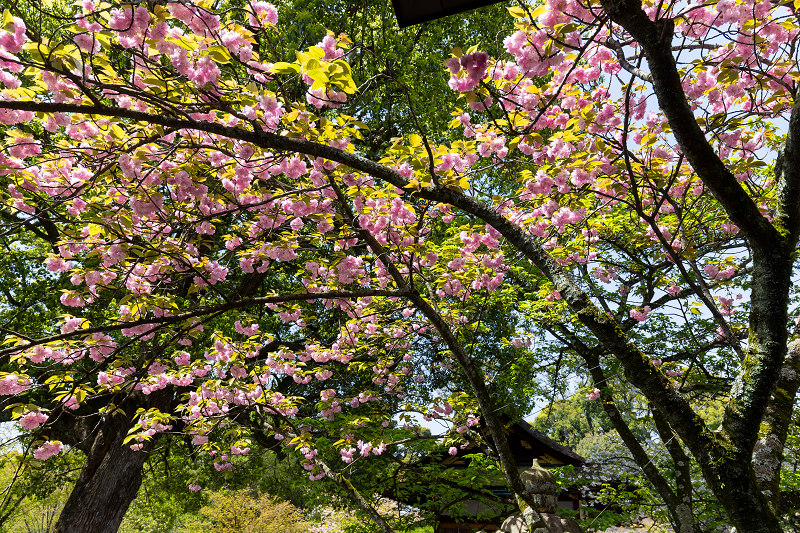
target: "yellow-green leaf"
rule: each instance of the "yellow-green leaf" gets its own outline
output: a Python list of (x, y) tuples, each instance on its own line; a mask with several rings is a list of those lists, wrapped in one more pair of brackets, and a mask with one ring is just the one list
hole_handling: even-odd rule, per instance
[(300, 72), (300, 66), (294, 63), (278, 62), (271, 67), (270, 72), (277, 74), (289, 75), (290, 74), (296, 74)]
[(3, 29), (6, 31), (11, 31), (13, 26), (13, 16), (10, 11), (11, 10), (5, 9), (3, 16)]

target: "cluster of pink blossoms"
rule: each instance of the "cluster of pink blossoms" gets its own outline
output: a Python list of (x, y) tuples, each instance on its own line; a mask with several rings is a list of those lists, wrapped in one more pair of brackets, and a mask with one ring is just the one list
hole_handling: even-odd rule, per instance
[(466, 54), (460, 57), (451, 58), (448, 62), (448, 67), (451, 73), (451, 78), (449, 84), (452, 89), (461, 92), (468, 92), (474, 90), (486, 75), (489, 62), (489, 55), (484, 52), (476, 52), (471, 54)]
[(34, 411), (28, 413), (20, 418), (19, 422), (22, 428), (26, 430), (32, 430), (38, 427), (42, 424), (48, 420), (48, 416), (40, 411)]
[[(113, 220), (169, 257), (147, 263), (132, 242), (115, 241), (89, 228), (46, 260), (47, 268), (55, 274), (70, 273), (75, 290), (64, 293), (61, 303), (73, 307), (86, 306), (104, 289), (123, 290), (147, 303), (184, 275), (196, 289), (212, 289), (228, 280), (230, 266), (238, 264), (245, 273), (265, 273), (278, 262), (304, 261), (303, 283), (310, 294), (352, 285), (388, 287), (394, 282), (388, 269), (354, 250), (360, 242), (344, 233), (328, 242), (338, 255), (335, 261), (307, 260), (298, 234), (315, 229), (325, 238), (341, 222), (327, 178), (338, 166), (317, 158), (257, 153), (249, 144), (230, 140), (230, 152), (200, 153), (181, 149), (179, 132), (163, 137), (180, 154), (171, 159), (150, 145), (117, 160), (121, 180), (107, 196), (125, 216)], [(536, 28), (521, 29), (503, 42), (513, 61), (491, 62), (487, 53), (477, 52), (450, 59), (451, 87), (460, 92), (477, 91), (482, 83), (494, 84), (502, 111), (530, 122), (517, 148), (541, 168), (524, 182), (518, 199), (505, 200), (498, 209), (533, 235), (547, 240), (548, 249), (558, 250), (562, 238), (585, 223), (588, 210), (575, 200), (591, 190), (609, 206), (628, 197), (627, 184), (602, 182), (617, 171), (618, 152), (608, 146), (638, 145), (643, 151), (642, 161), (667, 174), (681, 155), (666, 141), (648, 149), (648, 139), (664, 132), (664, 116), (648, 112), (644, 96), (615, 102), (597, 80), (620, 73), (622, 66), (602, 43), (615, 36), (611, 25), (586, 47), (585, 63), (573, 63), (564, 52), (581, 46), (586, 36), (579, 30), (570, 31), (556, 44), (547, 36), (561, 24), (589, 19), (589, 14), (577, 1), (550, 1)], [(394, 325), (360, 303), (334, 298), (324, 300), (324, 306), (341, 308), (353, 320), (330, 349), (313, 346), (269, 355), (261, 372), (250, 371), (251, 346), (241, 348), (221, 339), (194, 365), (187, 351), (151, 365), (135, 387), (147, 394), (170, 385), (187, 387), (207, 376), (219, 381), (232, 378), (232, 387), (204, 385), (192, 393), (185, 418), (190, 422), (228, 414), (230, 405), (252, 405), (268, 394), (265, 410), (290, 417), (299, 411), (291, 400), (268, 392), (268, 383), (276, 376), (291, 376), (298, 384), (335, 379), (333, 362), (348, 363), (361, 346), (376, 362), (369, 377), (388, 394), (403, 394), (405, 381), (426, 379), (405, 356), (417, 335), (425, 334), (425, 327), (411, 319)], [(405, 250), (425, 245), (426, 226), (417, 236), (408, 230), (417, 223), (417, 213), (390, 188), (381, 191), (370, 176), (343, 174), (343, 184), (366, 191), (353, 198), (358, 228), (371, 234), (405, 275), (446, 265), (448, 270), (434, 281), (434, 292), (444, 304), (467, 298), (471, 291), (498, 290), (507, 272), (498, 232), (490, 227), (461, 232), (453, 241), (459, 246), (454, 254), (411, 254)], [(224, 69), (205, 44), (218, 41), (262, 83), (269, 68), (255, 61), (247, 36), (206, 9), (183, 3), (169, 3), (168, 10), (182, 25), (154, 24), (145, 8), (113, 9), (107, 22), (93, 16), (95, 5), (87, 0), (79, 25), (88, 31), (75, 41), (85, 51), (97, 52), (98, 42), (89, 36), (106, 22), (123, 48), (137, 49), (146, 37), (156, 42), (153, 60), (168, 63), (200, 89), (217, 91)], [(10, 192), (19, 211), (35, 212), (27, 193), (52, 195), (68, 201), (67, 214), (78, 219), (97, 207), (74, 195), (91, 185), (92, 171), (80, 167), (75, 157), (29, 169)], [(476, 139), (477, 153), (452, 149), (437, 152), (436, 171), (448, 177), (466, 173), (482, 159), (500, 164), (513, 149), (508, 136), (464, 114), (460, 119), (466, 137)], [(793, 36), (764, 20), (763, 8), (750, 12), (727, 0), (716, 7), (688, 10), (678, 29), (695, 38), (719, 24), (741, 25), (752, 16), (779, 46)], [(685, 77), (700, 88), (692, 103), (696, 110), (718, 111), (739, 106), (752, 81), (746, 74), (725, 88), (712, 87), (721, 70), (700, 68)], [(199, 111), (192, 118), (234, 126), (245, 119), (274, 130), (280, 126), (286, 103), (265, 92), (234, 117)], [(241, 213), (225, 240), (224, 260), (206, 256), (199, 246), (171, 236), (184, 231), (211, 237), (221, 231), (218, 219)], [(110, 122), (71, 122), (64, 114), (48, 117), (48, 130), (62, 128), (72, 140), (99, 140)], [(329, 421), (348, 407), (355, 409), (378, 399), (370, 391), (338, 399), (333, 388), (323, 393), (320, 414)], [(596, 252), (567, 251), (558, 260), (564, 264), (587, 264), (604, 284), (619, 278), (613, 267), (596, 264)], [(20, 169), (42, 150), (31, 138), (22, 138), (9, 149), (3, 167)], [(310, 87), (307, 98), (314, 107), (334, 106), (347, 98), (345, 92), (315, 87), (310, 71), (301, 74)], [(764, 145), (764, 134), (719, 136), (728, 155), (757, 150)], [(56, 102), (79, 102), (77, 85), (48, 73), (43, 77)], [(298, 199), (262, 191), (263, 185), (279, 175), (312, 190)], [(277, 23), (277, 11), (269, 3), (253, 1), (248, 21), (255, 28)], [(667, 204), (656, 227), (645, 230), (650, 241), (672, 240), (676, 229)], [(73, 364), (82, 356), (37, 346), (27, 359)], [(13, 32), (0, 32), (0, 45), (7, 54), (18, 53), (25, 38), (23, 26), (15, 20)], [(302, 330), (306, 324), (302, 307), (272, 305), (270, 309), (284, 322)], [(98, 374), (97, 383), (107, 388), (123, 384), (137, 369), (113, 368)], [(168, 309), (154, 305), (129, 313), (119, 307), (124, 320), (170, 317)], [(0, 384), (0, 394), (17, 394), (31, 385), (27, 378), (8, 374)], [(336, 62), (345, 52), (330, 35), (319, 44), (323, 62)], [(108, 335), (89, 350), (92, 361), (103, 362), (117, 346)], [(146, 102), (128, 95), (108, 93), (121, 109), (148, 110)], [(382, 449), (365, 438), (341, 456), (352, 460), (356, 450), (363, 458)], [(121, 334), (148, 340), (157, 333), (151, 323), (124, 328)], [(677, 177), (673, 196), (702, 193), (687, 175)], [(202, 182), (183, 167), (208, 165), (221, 179)], [(588, 132), (587, 140), (552, 134), (546, 141), (538, 131), (567, 131), (574, 126)], [(84, 319), (69, 316), (60, 331), (77, 339)], [(622, 136), (620, 115), (628, 107), (636, 129), (628, 139)], [(77, 271), (88, 256), (98, 255), (105, 272)], [(706, 265), (705, 274), (717, 280), (730, 279), (735, 270)], [(256, 336), (259, 326), (237, 323), (233, 329), (241, 335)], [(193, 142), (214, 145), (220, 137), (198, 131)], [(168, 425), (145, 425), (143, 438), (168, 429)], [(630, 317), (644, 322), (651, 308), (630, 310)], [(297, 120), (313, 131), (316, 118), (306, 112)], [(23, 424), (35, 429), (43, 415), (31, 413)], [(416, 175), (407, 161), (396, 166), (404, 177)], [(487, 96), (472, 110), (485, 111), (495, 104)], [(533, 78), (552, 71), (552, 82), (541, 86)], [(598, 230), (591, 227), (580, 233), (590, 245)], [(738, 46), (720, 51), (717, 58), (736, 57)], [(468, 319), (455, 312), (447, 317), (457, 326)], [(196, 50), (176, 43), (201, 38)], [(369, 341), (377, 342), (392, 355), (383, 357)], [(349, 141), (338, 139), (328, 144), (345, 150)], [(438, 212), (446, 223), (453, 217), (444, 206)], [(14, 85), (3, 62), (3, 84)], [(554, 290), (544, 298), (552, 302), (562, 297)], [(77, 408), (76, 397), (69, 397), (66, 408)], [(645, 195), (643, 206), (655, 204), (654, 197)], [(313, 449), (304, 452), (313, 470)], [(224, 454), (215, 466), (230, 467)], [(402, 316), (409, 319), (415, 312), (402, 310)], [(778, 80), (789, 74), (777, 69)], [(147, 86), (140, 75), (134, 83)], [(526, 341), (513, 340), (519, 349)], [(667, 290), (677, 295), (677, 284)]]
[(60, 453), (62, 449), (62, 443), (59, 441), (47, 441), (39, 447), (33, 451), (33, 455), (35, 459), (46, 460)]
[(7, 374), (0, 382), (0, 396), (11, 395), (15, 395), (23, 392), (29, 389), (31, 385), (31, 382), (29, 378), (20, 376), (15, 374)]
[(11, 54), (19, 53), (22, 49), (23, 44), (27, 41), (26, 34), (26, 27), (23, 21), (17, 17), (13, 17), (11, 32), (0, 28), (0, 48)]

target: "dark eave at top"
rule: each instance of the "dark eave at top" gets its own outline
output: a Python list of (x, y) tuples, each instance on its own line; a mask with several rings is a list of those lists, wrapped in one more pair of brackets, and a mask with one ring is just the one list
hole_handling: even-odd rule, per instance
[(532, 439), (551, 449), (551, 454), (556, 456), (561, 455), (563, 457), (557, 457), (568, 464), (575, 464), (586, 463), (585, 459), (567, 447), (560, 444), (547, 436), (543, 433), (533, 428), (530, 424), (523, 420), (518, 420), (512, 426), (516, 426), (521, 431), (525, 433)]
[(392, 0), (393, 5), (399, 27), (402, 28), (470, 10), (500, 2), (502, 0)]

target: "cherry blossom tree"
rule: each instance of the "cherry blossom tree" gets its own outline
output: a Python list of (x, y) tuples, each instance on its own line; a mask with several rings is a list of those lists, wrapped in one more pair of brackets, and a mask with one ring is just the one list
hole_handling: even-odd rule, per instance
[[(495, 53), (456, 49), (447, 65), (451, 89), (465, 98), (448, 137), (430, 138), (425, 130), (399, 138), (380, 155), (357, 150), (370, 118), (346, 113), (361, 89), (347, 58), (356, 49), (345, 35), (327, 35), (318, 45), (280, 57), (282, 22), (267, 2), (212, 7), (211, 1), (112, 4), (84, 0), (64, 14), (8, 9), (0, 32), (0, 122), (7, 125), (1, 161), (6, 235), (17, 235), (20, 250), (34, 234), (53, 248), (46, 265), (66, 312), (43, 331), (7, 328), (0, 393), (32, 437), (31, 455), (39, 461), (60, 453), (65, 442), (85, 448), (88, 461), (56, 530), (71, 531), (116, 526), (139, 485), (114, 483), (137, 475), (158, 434), (182, 430), (201, 450), (219, 454), (221, 470), (243, 449), (215, 450), (215, 433), (245, 427), (285, 443), (301, 456), (311, 478), (339, 480), (368, 512), (371, 506), (341, 472), (414, 436), (395, 423), (400, 412), (417, 410), (452, 421), (445, 447), (457, 446), (479, 419), (487, 428), (501, 467), (532, 532), (544, 528), (520, 480), (498, 413), (493, 359), (474, 350), (485, 332), (484, 311), (506, 307), (511, 334), (496, 341), (502, 350), (530, 350), (537, 336), (578, 357), (616, 431), (666, 505), (676, 531), (698, 531), (689, 467), (693, 459), (729, 519), (741, 531), (781, 531), (780, 465), (800, 375), (789, 329), (794, 315), (792, 277), (800, 221), (795, 104), (797, 22), (793, 4), (744, 1), (661, 3), (629, 0), (553, 1), (536, 8), (512, 7), (517, 26)], [(614, 384), (620, 375), (643, 395), (675, 469), (674, 480), (658, 468), (615, 405)], [(702, 418), (698, 390), (724, 399), (724, 415), (718, 428)], [(464, 382), (468, 395), (441, 395), (423, 385), (437, 373)], [(281, 389), (281, 382), (308, 387), (320, 400)], [(392, 530), (373, 507), (371, 515), (384, 531)]]

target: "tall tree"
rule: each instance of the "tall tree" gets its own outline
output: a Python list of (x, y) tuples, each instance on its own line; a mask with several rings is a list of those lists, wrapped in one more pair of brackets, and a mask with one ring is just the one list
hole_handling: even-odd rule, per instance
[[(354, 118), (360, 86), (347, 59), (352, 40), (327, 34), (316, 46), (283, 56), (273, 39), (290, 26), (269, 3), (253, 2), (242, 8), (199, 2), (112, 6), (87, 0), (57, 32), (44, 35), (10, 11), (3, 16), (1, 121), (11, 125), (0, 165), (8, 184), (7, 201), (14, 224), (35, 228), (50, 220), (58, 230), (57, 250), (45, 261), (53, 276), (68, 274), (73, 287), (60, 298), (75, 313), (48, 335), (9, 330), (2, 393), (13, 398), (26, 426), (41, 425), (45, 403), (57, 414), (87, 408), (105, 425), (132, 412), (121, 401), (142, 401), (124, 450), (111, 446), (113, 456), (147, 448), (154, 436), (178, 424), (204, 447), (216, 428), (255, 416), (259, 429), (285, 439), (303, 458), (312, 478), (336, 478), (369, 508), (347, 478), (321, 458), (334, 447), (345, 466), (402, 441), (392, 421), (398, 409), (422, 409), (454, 419), (453, 440), (477, 422), (468, 412), (475, 406), (488, 429), (501, 467), (532, 532), (543, 527), (514, 465), (492, 391), (492, 360), (475, 348), (485, 312), (510, 301), (521, 324), (540, 327), (582, 361), (610, 421), (666, 504), (676, 530), (697, 532), (687, 450), (730, 519), (741, 532), (780, 531), (779, 467), (800, 374), (789, 334), (793, 271), (800, 221), (795, 72), (798, 25), (790, 5), (733, 1), (691, 5), (614, 0), (552, 2), (533, 11), (511, 9), (518, 21), (495, 60), (475, 49), (453, 51), (449, 83), (471, 111), (454, 108), (450, 143), (434, 144), (423, 128), (384, 147), (362, 143), (370, 113)], [(677, 471), (672, 480), (657, 468), (615, 404), (612, 378), (619, 374), (642, 393)], [(417, 382), (453, 371), (469, 387), (470, 401), (430, 397)], [(305, 385), (324, 383), (316, 416), (301, 417), (301, 397), (276, 390), (283, 378)], [(725, 412), (718, 432), (701, 418), (697, 391), (724, 399)], [(341, 318), (334, 336), (323, 336), (313, 326), (320, 308), (337, 310)], [(261, 312), (302, 340), (283, 341), (248, 318)], [(537, 332), (532, 326), (499, 344), (521, 350)], [(192, 391), (162, 406), (157, 400), (168, 385)], [(274, 281), (259, 292), (240, 288), (259, 273)], [(33, 452), (41, 459), (56, 453), (60, 444), (50, 439)], [(343, 434), (338, 443), (316, 438), (321, 427)], [(58, 416), (39, 431), (56, 431)]]

